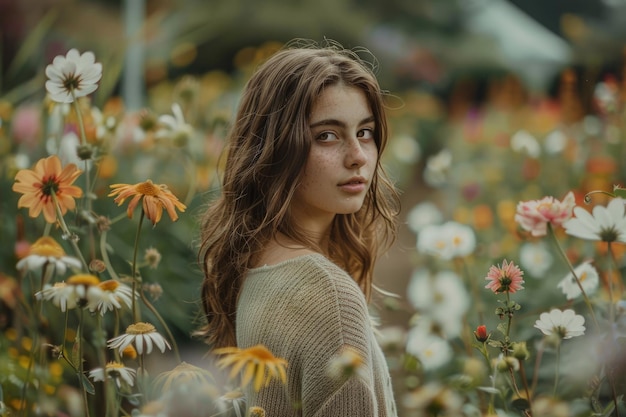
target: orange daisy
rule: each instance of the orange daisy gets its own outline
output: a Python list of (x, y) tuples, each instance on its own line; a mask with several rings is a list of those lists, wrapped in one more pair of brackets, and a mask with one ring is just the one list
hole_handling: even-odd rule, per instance
[(63, 168), (60, 160), (55, 154), (37, 162), (33, 170), (25, 169), (19, 170), (15, 177), (15, 182), (12, 187), (13, 191), (23, 194), (18, 201), (18, 208), (25, 207), (29, 209), (29, 216), (35, 218), (43, 211), (45, 220), (50, 223), (55, 223), (57, 219), (53, 195), (56, 197), (61, 214), (65, 214), (67, 211), (75, 208), (75, 198), (82, 197), (82, 189), (72, 184), (82, 172), (75, 164), (68, 164)]
[(224, 356), (216, 364), (221, 368), (232, 366), (229, 378), (233, 378), (245, 367), (244, 373), (242, 379), (242, 385), (246, 386), (254, 379), (254, 390), (258, 392), (263, 386), (268, 384), (272, 378), (279, 378), (282, 383), (286, 383), (286, 370), (287, 362), (285, 359), (275, 357), (264, 345), (256, 345), (246, 349), (242, 349), (235, 347), (228, 347), (217, 349), (213, 352)]
[(166, 184), (155, 184), (150, 180), (132, 185), (128, 184), (114, 184), (110, 186), (113, 190), (108, 196), (117, 196), (114, 200), (120, 207), (128, 197), (133, 197), (128, 206), (127, 211), (128, 218), (131, 218), (134, 210), (137, 206), (139, 202), (143, 197), (143, 210), (147, 218), (151, 220), (153, 226), (161, 220), (163, 209), (164, 207), (172, 221), (176, 221), (178, 217), (176, 209), (184, 213), (186, 208), (168, 188)]

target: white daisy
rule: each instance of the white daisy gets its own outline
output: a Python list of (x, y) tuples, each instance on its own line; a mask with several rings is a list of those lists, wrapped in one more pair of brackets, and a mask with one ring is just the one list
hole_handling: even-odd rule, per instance
[(118, 387), (119, 388), (124, 383), (132, 387), (134, 384), (134, 379), (136, 372), (134, 369), (126, 367), (121, 363), (117, 362), (110, 362), (106, 364), (105, 368), (95, 368), (89, 372), (89, 377), (93, 379), (96, 382), (105, 380), (105, 374), (108, 379), (113, 379)]
[(407, 297), (413, 306), (423, 315), (431, 319), (441, 330), (444, 336), (449, 338), (457, 336), (461, 333), (463, 325), (462, 317), (468, 311), (470, 304), (470, 298), (467, 290), (460, 277), (452, 271), (442, 271), (432, 274), (425, 269), (418, 269), (413, 272), (407, 291)]
[(562, 311), (558, 309), (552, 309), (549, 313), (545, 312), (540, 315), (540, 319), (536, 321), (534, 327), (538, 328), (544, 334), (548, 336), (555, 334), (562, 339), (569, 339), (573, 337), (584, 335), (585, 329), (584, 324), (585, 320), (583, 316), (576, 314), (574, 310), (570, 309)]
[(520, 248), (520, 265), (526, 272), (535, 277), (542, 277), (549, 269), (553, 263), (553, 257), (546, 245), (542, 240), (537, 242), (530, 242), (522, 244)]
[(132, 289), (126, 285), (122, 284), (115, 280), (108, 280), (99, 283), (98, 285), (99, 291), (92, 293), (89, 299), (88, 308), (91, 312), (99, 311), (102, 316), (109, 310), (122, 309), (122, 302), (129, 308), (131, 308), (133, 295)]
[(541, 148), (539, 143), (535, 137), (525, 130), (520, 130), (515, 133), (511, 138), (511, 148), (516, 152), (525, 154), (532, 158), (538, 158), (541, 153)]
[(448, 180), (450, 175), (450, 171), (452, 167), (452, 155), (451, 151), (447, 149), (443, 149), (438, 153), (428, 158), (423, 175), (424, 181), (429, 185), (436, 188), (443, 186)]
[(16, 268), (22, 272), (38, 270), (46, 265), (52, 265), (56, 274), (61, 275), (65, 274), (67, 268), (80, 269), (82, 265), (79, 259), (66, 255), (62, 247), (52, 238), (48, 236), (41, 237), (30, 247), (28, 255), (16, 263)]
[(626, 243), (626, 231), (625, 200), (620, 198), (613, 198), (606, 207), (602, 206), (595, 206), (591, 214), (582, 207), (575, 207), (573, 210), (575, 217), (562, 224), (568, 234), (582, 239), (609, 242), (614, 242), (616, 241)]
[(48, 79), (45, 84), (46, 89), (50, 95), (50, 98), (54, 101), (62, 103), (71, 103), (77, 98), (89, 95), (97, 89), (97, 82), (102, 78), (102, 64), (95, 62), (95, 55), (91, 52), (87, 52), (80, 54), (76, 49), (72, 49), (64, 56), (60, 55), (55, 57), (52, 63), (46, 67), (45, 72)]
[(156, 331), (156, 329), (152, 324), (144, 322), (139, 322), (129, 325), (126, 330), (126, 333), (109, 340), (107, 346), (111, 349), (117, 349), (121, 352), (128, 346), (132, 344), (135, 348), (138, 354), (141, 355), (145, 352), (146, 354), (150, 354), (154, 345), (156, 345), (163, 354), (166, 347), (171, 350), (171, 347), (164, 337)]
[(472, 228), (457, 222), (450, 221), (440, 225), (433, 225), (424, 227), (419, 233), (417, 243), (417, 249), (422, 253), (433, 255), (445, 260), (449, 260), (454, 258), (467, 256), (474, 252), (476, 245), (476, 237)]
[(102, 291), (99, 287), (100, 282), (99, 278), (94, 275), (88, 274), (77, 274), (70, 277), (66, 282), (70, 286), (74, 289), (75, 294), (79, 304), (82, 307), (89, 305), (95, 300), (100, 299)]
[(178, 103), (174, 103), (172, 106), (172, 111), (173, 115), (162, 115), (157, 119), (161, 127), (154, 136), (158, 139), (168, 139), (172, 141), (176, 144), (182, 144), (186, 143), (193, 133), (193, 127), (185, 121), (182, 109)]
[(417, 234), (425, 227), (429, 225), (438, 224), (443, 220), (443, 215), (441, 211), (433, 202), (425, 201), (414, 206), (409, 212), (407, 216), (407, 225), (410, 230)]
[[(593, 265), (591, 265), (591, 261), (586, 261), (575, 268), (574, 272), (586, 294), (590, 295), (599, 287), (599, 274)], [(562, 290), (568, 300), (574, 299), (581, 295), (582, 293), (578, 284), (573, 274), (570, 271), (556, 286)]]
[(421, 329), (416, 327), (411, 329), (408, 334), (406, 350), (418, 359), (426, 371), (437, 369), (446, 364), (453, 358), (453, 351), (448, 341), (436, 335), (426, 332)]
[(43, 289), (35, 294), (35, 297), (39, 300), (44, 300), (51, 301), (56, 306), (60, 308), (62, 312), (76, 308), (79, 300), (75, 291), (74, 287), (63, 282), (58, 282), (53, 285), (45, 284)]

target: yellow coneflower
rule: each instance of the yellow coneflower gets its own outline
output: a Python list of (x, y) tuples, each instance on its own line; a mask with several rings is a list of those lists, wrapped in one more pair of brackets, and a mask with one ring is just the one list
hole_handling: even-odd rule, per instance
[(178, 217), (176, 209), (184, 213), (186, 207), (168, 188), (166, 184), (155, 184), (150, 180), (146, 181), (132, 185), (128, 184), (114, 184), (110, 186), (113, 190), (108, 196), (111, 197), (116, 196), (114, 201), (119, 206), (123, 204), (126, 199), (132, 197), (127, 209), (127, 216), (131, 219), (134, 210), (143, 198), (143, 210), (146, 216), (154, 225), (160, 221), (164, 207), (172, 221), (176, 221)]
[(254, 378), (254, 387), (255, 391), (259, 391), (264, 385), (267, 386), (272, 378), (278, 378), (284, 384), (287, 379), (286, 372), (287, 360), (275, 357), (264, 345), (256, 345), (249, 348), (243, 349), (235, 347), (229, 347), (217, 349), (213, 352), (219, 355), (225, 355), (216, 362), (220, 368), (232, 367), (229, 378), (234, 378), (243, 368), (242, 385), (246, 387)]

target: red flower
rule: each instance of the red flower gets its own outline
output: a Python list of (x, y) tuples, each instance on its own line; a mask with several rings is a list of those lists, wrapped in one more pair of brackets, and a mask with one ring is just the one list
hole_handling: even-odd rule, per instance
[(474, 332), (475, 337), (478, 342), (482, 343), (486, 342), (489, 338), (490, 336), (487, 331), (486, 325), (479, 325)]

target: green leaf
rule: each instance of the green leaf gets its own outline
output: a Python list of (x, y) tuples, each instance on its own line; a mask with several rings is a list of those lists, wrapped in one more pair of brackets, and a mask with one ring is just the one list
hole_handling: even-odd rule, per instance
[(92, 395), (95, 395), (95, 388), (91, 381), (88, 379), (86, 375), (81, 373), (80, 376), (81, 383), (86, 392)]

